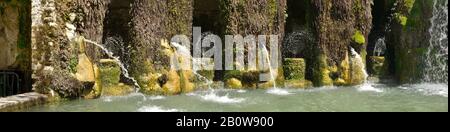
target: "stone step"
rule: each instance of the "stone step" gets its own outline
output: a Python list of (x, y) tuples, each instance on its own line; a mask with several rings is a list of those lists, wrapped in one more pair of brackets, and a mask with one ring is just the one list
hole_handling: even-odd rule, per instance
[(31, 107), (37, 105), (46, 103), (48, 99), (48, 96), (34, 92), (30, 92), (30, 93), (21, 94), (7, 97), (3, 98), (0, 98), (0, 112), (7, 112), (16, 111), (22, 109)]

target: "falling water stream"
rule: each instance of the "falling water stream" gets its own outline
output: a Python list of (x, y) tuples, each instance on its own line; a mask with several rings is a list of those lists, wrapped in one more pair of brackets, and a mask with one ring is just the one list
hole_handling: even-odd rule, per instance
[[(265, 56), (265, 60), (269, 63), (270, 80), (274, 82), (273, 88), (268, 90), (258, 89), (246, 92), (241, 90), (224, 89), (223, 87), (216, 88), (212, 86), (214, 82), (198, 73), (197, 69), (193, 69), (193, 73), (200, 81), (204, 81), (208, 86), (208, 90), (199, 90), (191, 93), (174, 96), (156, 96), (144, 95), (149, 99), (143, 101), (136, 93), (124, 96), (112, 97), (101, 97), (100, 99), (86, 100), (78, 100), (46, 105), (36, 106), (22, 111), (95, 111), (120, 112), (125, 111), (148, 112), (219, 112), (223, 111), (228, 112), (305, 112), (313, 111), (330, 112), (352, 111), (361, 112), (369, 112), (373, 111), (382, 112), (401, 112), (405, 111), (409, 112), (436, 111), (448, 112), (448, 81), (443, 81), (448, 79), (448, 41), (447, 37), (448, 11), (447, 4), (449, 0), (435, 0), (434, 6), (433, 17), (431, 20), (432, 25), (429, 30), (431, 37), (426, 59), (427, 63), (423, 83), (417, 84), (399, 85), (371, 82), (366, 78), (368, 77), (363, 59), (354, 49), (350, 49), (352, 57), (352, 61), (361, 68), (366, 79), (364, 85), (356, 86), (334, 87), (307, 89), (287, 89), (276, 85), (274, 70), (270, 62), (268, 47), (260, 48)], [(121, 61), (119, 57), (115, 57), (113, 53), (102, 45), (90, 40), (85, 42), (95, 45), (104, 51), (108, 56), (116, 61), (120, 66), (124, 76), (134, 82), (137, 92), (140, 88), (135, 79), (130, 76), (126, 67)], [(188, 49), (176, 43), (171, 43), (171, 46), (179, 51), (175, 55), (179, 56), (192, 58)], [(379, 39), (374, 55), (382, 55), (383, 47), (385, 45), (384, 36)], [(386, 32), (390, 31), (391, 16), (386, 27)], [(396, 10), (397, 2), (392, 10)]]
[(361, 91), (369, 91), (378, 92), (380, 93), (384, 91), (379, 89), (378, 89), (372, 86), (372, 84), (368, 79), (369, 75), (366, 70), (365, 63), (364, 65), (364, 60), (362, 58), (355, 50), (356, 49), (350, 48), (351, 52), (351, 54), (353, 57), (352, 61), (356, 63), (351, 63), (358, 65), (360, 69), (363, 73), (364, 78), (364, 82), (360, 87), (358, 90)]
[[(206, 101), (213, 102), (221, 103), (225, 104), (232, 103), (237, 103), (241, 102), (245, 100), (244, 98), (233, 98), (229, 97), (229, 94), (226, 94), (222, 96), (212, 87), (212, 85), (214, 82), (206, 77), (198, 73), (198, 69), (193, 69), (193, 72), (196, 77), (207, 84), (208, 88), (208, 92), (207, 90), (206, 93), (202, 93), (198, 94), (192, 93), (189, 95), (194, 96), (200, 96), (200, 98)], [(175, 53), (174, 59), (171, 61), (177, 61), (176, 57), (177, 58), (181, 56), (186, 58), (192, 62), (194, 62), (191, 60), (195, 59), (191, 56), (190, 51), (188, 48), (177, 43), (172, 42), (171, 45), (173, 47), (178, 51)], [(174, 67), (173, 64), (172, 67)]]
[(428, 83), (443, 83), (448, 85), (448, 0), (434, 0), (433, 11), (433, 16), (430, 20), (431, 24), (429, 31), (430, 37), (428, 50), (426, 53), (426, 57), (425, 61), (426, 65), (424, 78), (423, 82)]
[(268, 51), (268, 49), (266, 45), (260, 44), (260, 48), (258, 49), (262, 50), (262, 55), (267, 63), (269, 71), (270, 77), (270, 82), (267, 83), (272, 83), (273, 87), (267, 91), (267, 93), (277, 95), (290, 95), (291, 93), (287, 92), (289, 91), (277, 87), (276, 82), (275, 74), (273, 70), (274, 70), (273, 66), (271, 64), (270, 55)]
[(113, 52), (109, 51), (107, 48), (102, 45), (101, 45), (96, 42), (89, 40), (85, 39), (85, 42), (92, 44), (98, 47), (111, 58), (120, 66), (123, 76), (128, 79), (132, 81), (136, 92), (139, 92), (140, 88), (141, 88), (138, 83), (137, 80), (129, 75), (129, 71), (128, 70), (125, 66), (121, 61), (119, 57), (115, 57)]

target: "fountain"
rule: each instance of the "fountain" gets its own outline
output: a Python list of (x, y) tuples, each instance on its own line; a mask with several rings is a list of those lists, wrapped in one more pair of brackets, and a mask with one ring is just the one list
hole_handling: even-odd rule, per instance
[(115, 57), (113, 52), (109, 51), (107, 48), (102, 45), (101, 45), (96, 42), (86, 39), (84, 39), (85, 42), (90, 43), (98, 47), (111, 58), (120, 66), (123, 76), (128, 79), (132, 81), (134, 86), (135, 86), (135, 92), (139, 92), (140, 88), (141, 88), (137, 82), (137, 80), (130, 76), (129, 73), (129, 72), (125, 66), (121, 61), (119, 57)]
[[(276, 79), (274, 74), (275, 74), (273, 70), (274, 70), (273, 66), (271, 64), (270, 55), (269, 53), (266, 45), (260, 43), (259, 46), (262, 53), (259, 55), (264, 56), (265, 62), (266, 60), (268, 65), (270, 77), (270, 82), (273, 83), (273, 87), (267, 91), (267, 93), (277, 95), (288, 95), (293, 94), (286, 90), (278, 88), (276, 84)], [(264, 62), (263, 60), (262, 62)]]
[[(243, 102), (246, 99), (242, 98), (230, 98), (228, 94), (227, 94), (223, 96), (219, 96), (217, 91), (212, 88), (212, 85), (214, 82), (206, 77), (198, 73), (198, 70), (200, 69), (194, 68), (193, 69), (193, 74), (200, 80), (206, 82), (207, 86), (208, 86), (208, 90), (207, 94), (201, 95), (199, 95), (202, 100), (220, 103), (224, 104), (237, 103)], [(180, 55), (181, 55), (184, 57), (186, 57), (191, 60), (195, 60), (194, 59), (190, 53), (190, 51), (188, 48), (177, 43), (172, 42), (171, 45), (173, 47), (177, 50), (173, 59), (172, 58), (173, 62), (175, 60), (175, 62)], [(174, 68), (174, 66), (172, 62), (172, 68)], [(197, 95), (195, 94), (189, 94), (192, 95)]]
[[(191, 56), (190, 51), (188, 48), (177, 43), (171, 42), (172, 47), (177, 48), (175, 49), (179, 52), (175, 52), (174, 60), (176, 61), (179, 56), (178, 53), (180, 53), (182, 57), (186, 57), (190, 60), (191, 60), (195, 59)], [(202, 75), (198, 73), (198, 70), (200, 69), (193, 68), (193, 72), (196, 77), (201, 80), (206, 82), (208, 86), (208, 88), (212, 90), (211, 84), (212, 86), (213, 82), (213, 81)], [(173, 64), (172, 67), (173, 68), (174, 68)]]
[(426, 53), (426, 57), (425, 61), (426, 65), (425, 71), (424, 78), (423, 82), (428, 83), (443, 83), (448, 84), (448, 36), (447, 38), (448, 30), (448, 0), (434, 0), (433, 11), (433, 16), (430, 20), (431, 24), (429, 31), (430, 37), (428, 50)]
[(352, 61), (356, 62), (351, 64), (356, 64), (362, 69), (360, 69), (363, 74), (364, 78), (364, 82), (358, 90), (361, 91), (371, 91), (379, 93), (383, 91), (372, 86), (372, 85), (368, 80), (369, 75), (366, 70), (366, 68), (364, 62), (362, 58), (355, 50), (355, 49), (350, 47), (351, 55), (353, 56), (354, 60), (352, 60)]

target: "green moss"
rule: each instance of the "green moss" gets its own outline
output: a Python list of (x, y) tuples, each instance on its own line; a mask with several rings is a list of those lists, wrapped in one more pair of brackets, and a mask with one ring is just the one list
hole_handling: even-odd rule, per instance
[(385, 73), (384, 69), (385, 57), (371, 56), (370, 59), (370, 64), (369, 71), (371, 72), (372, 76), (379, 76), (377, 77), (384, 75)]
[(133, 87), (131, 86), (126, 85), (122, 84), (116, 84), (118, 85), (113, 85), (107, 86), (103, 88), (103, 93), (102, 91), (103, 96), (123, 96), (133, 92)]
[(365, 37), (364, 36), (361, 31), (357, 30), (352, 37), (352, 40), (358, 44), (362, 45), (366, 43)]
[(269, 17), (273, 18), (274, 21), (277, 16), (278, 10), (277, 0), (268, 0), (269, 15), (270, 15)]
[(313, 87), (313, 83), (311, 81), (305, 80), (288, 80), (286, 81), (285, 82), (285, 87), (288, 88), (293, 88), (302, 89), (309, 88)]
[(101, 67), (102, 79), (102, 83), (103, 81), (105, 85), (111, 84), (109, 85), (115, 85), (119, 83), (120, 79), (121, 72), (120, 68), (116, 67), (103, 67), (102, 69)]
[(235, 78), (231, 78), (230, 80), (229, 78), (226, 82), (227, 87), (230, 88), (235, 89), (239, 89), (243, 88), (242, 82), (239, 80)]
[(243, 86), (251, 88), (254, 87), (256, 87), (256, 85), (259, 81), (259, 78), (260, 72), (256, 71), (243, 71), (233, 70), (231, 71), (226, 71), (224, 76), (224, 80), (229, 80), (234, 78), (241, 81)]
[(405, 16), (398, 13), (397, 14), (396, 12), (395, 17), (398, 23), (402, 25), (402, 26), (406, 26), (407, 22), (408, 22), (408, 18)]
[(405, 7), (409, 10), (407, 11), (410, 12), (414, 5), (415, 1), (416, 0), (404, 0)]
[(353, 7), (354, 11), (358, 12), (362, 10), (363, 10), (363, 8), (361, 0), (355, 0), (354, 6)]
[(285, 63), (283, 67), (284, 69), (284, 75), (287, 80), (303, 80), (305, 79), (306, 65), (304, 59), (300, 58), (287, 58), (286, 60), (285, 58)]
[(200, 70), (202, 71), (198, 71), (198, 75), (199, 74), (209, 79), (209, 80), (213, 80), (214, 78), (214, 74), (215, 74), (214, 70)]
[(120, 80), (121, 73), (121, 69), (117, 63), (115, 61), (111, 60), (100, 60), (100, 67), (99, 67), (101, 75), (101, 81), (102, 81), (104, 85), (115, 85), (119, 84)]
[(227, 79), (235, 78), (241, 80), (242, 78), (243, 73), (240, 71), (236, 70), (232, 70), (230, 71), (226, 71), (224, 78), (224, 80), (229, 80)]
[(330, 72), (327, 61), (327, 57), (323, 54), (321, 54), (316, 58), (319, 59), (315, 65), (316, 68), (314, 68), (313, 73), (313, 82), (315, 86), (329, 86), (333, 85), (333, 81), (330, 76)]
[(69, 61), (69, 66), (68, 69), (69, 67), (69, 72), (73, 73), (77, 73), (78, 58), (75, 54), (74, 56), (71, 57)]
[(395, 66), (396, 75), (399, 82), (399, 83), (403, 84), (407, 83), (411, 83), (416, 80), (419, 80), (424, 68), (420, 67), (424, 64), (421, 64), (420, 57), (424, 56), (426, 49), (424, 48), (415, 48), (411, 49), (404, 49), (396, 52), (395, 54), (396, 56), (395, 61), (396, 65)]

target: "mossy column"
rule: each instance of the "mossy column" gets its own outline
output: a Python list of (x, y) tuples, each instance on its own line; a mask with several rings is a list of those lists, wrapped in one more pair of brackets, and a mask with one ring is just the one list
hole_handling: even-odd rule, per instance
[[(227, 35), (240, 35), (244, 36), (252, 35), (256, 36), (261, 35), (278, 35), (278, 41), (279, 45), (278, 50), (280, 54), (281, 43), (283, 39), (285, 27), (286, 11), (286, 0), (219, 0), (220, 10), (220, 18), (223, 22), (221, 29), (222, 36)], [(247, 87), (256, 87), (258, 80), (259, 73), (250, 71), (248, 69), (243, 71), (229, 71), (225, 72), (224, 78), (227, 79), (237, 78), (241, 79), (242, 83), (247, 85)], [(281, 65), (277, 69), (273, 69), (278, 76), (276, 76), (276, 82), (282, 82), (283, 74)], [(277, 61), (281, 64), (281, 54)], [(266, 47), (271, 47), (270, 45), (266, 45)]]
[(354, 71), (362, 69), (354, 69), (351, 63), (353, 56), (350, 52), (350, 48), (354, 48), (364, 59), (366, 54), (366, 47), (368, 35), (371, 29), (371, 23), (372, 19), (371, 10), (371, 0), (347, 0), (343, 1), (329, 0), (310, 0), (313, 10), (315, 10), (312, 15), (314, 24), (313, 31), (316, 39), (314, 44), (309, 45), (310, 51), (306, 57), (307, 65), (307, 78), (313, 81), (315, 86), (346, 85), (353, 85), (362, 83), (365, 78), (361, 75), (362, 71), (354, 72)]
[[(39, 8), (34, 10), (34, 15), (38, 15), (41, 20), (34, 20), (33, 32), (34, 36), (32, 44), (33, 76), (36, 81), (34, 87), (36, 91), (45, 94), (49, 94), (57, 96), (75, 98), (79, 97), (94, 98), (99, 97), (101, 92), (100, 73), (95, 63), (99, 53), (93, 45), (85, 43), (84, 38), (101, 44), (103, 20), (106, 9), (107, 1), (99, 0), (42, 0), (38, 4), (34, 3), (32, 8)], [(84, 79), (80, 77), (87, 77), (90, 79)]]
[(387, 62), (386, 66), (390, 69), (390, 74), (394, 76), (399, 83), (413, 83), (421, 80), (423, 71), (425, 69), (423, 60), (425, 57), (429, 43), (430, 36), (428, 30), (431, 25), (430, 20), (433, 14), (433, 4), (434, 0), (397, 0), (398, 7), (394, 15), (394, 20), (391, 27), (392, 31), (388, 34), (387, 41), (387, 53), (386, 58)]
[(131, 14), (131, 27), (130, 31), (132, 51), (131, 65), (130, 65), (133, 76), (137, 79), (142, 88), (142, 92), (154, 94), (175, 94), (186, 91), (192, 87), (189, 81), (190, 75), (184, 71), (176, 71), (171, 68), (171, 58), (174, 54), (174, 51), (169, 42), (174, 35), (186, 35), (189, 39), (192, 33), (193, 0), (135, 0), (132, 5)]

